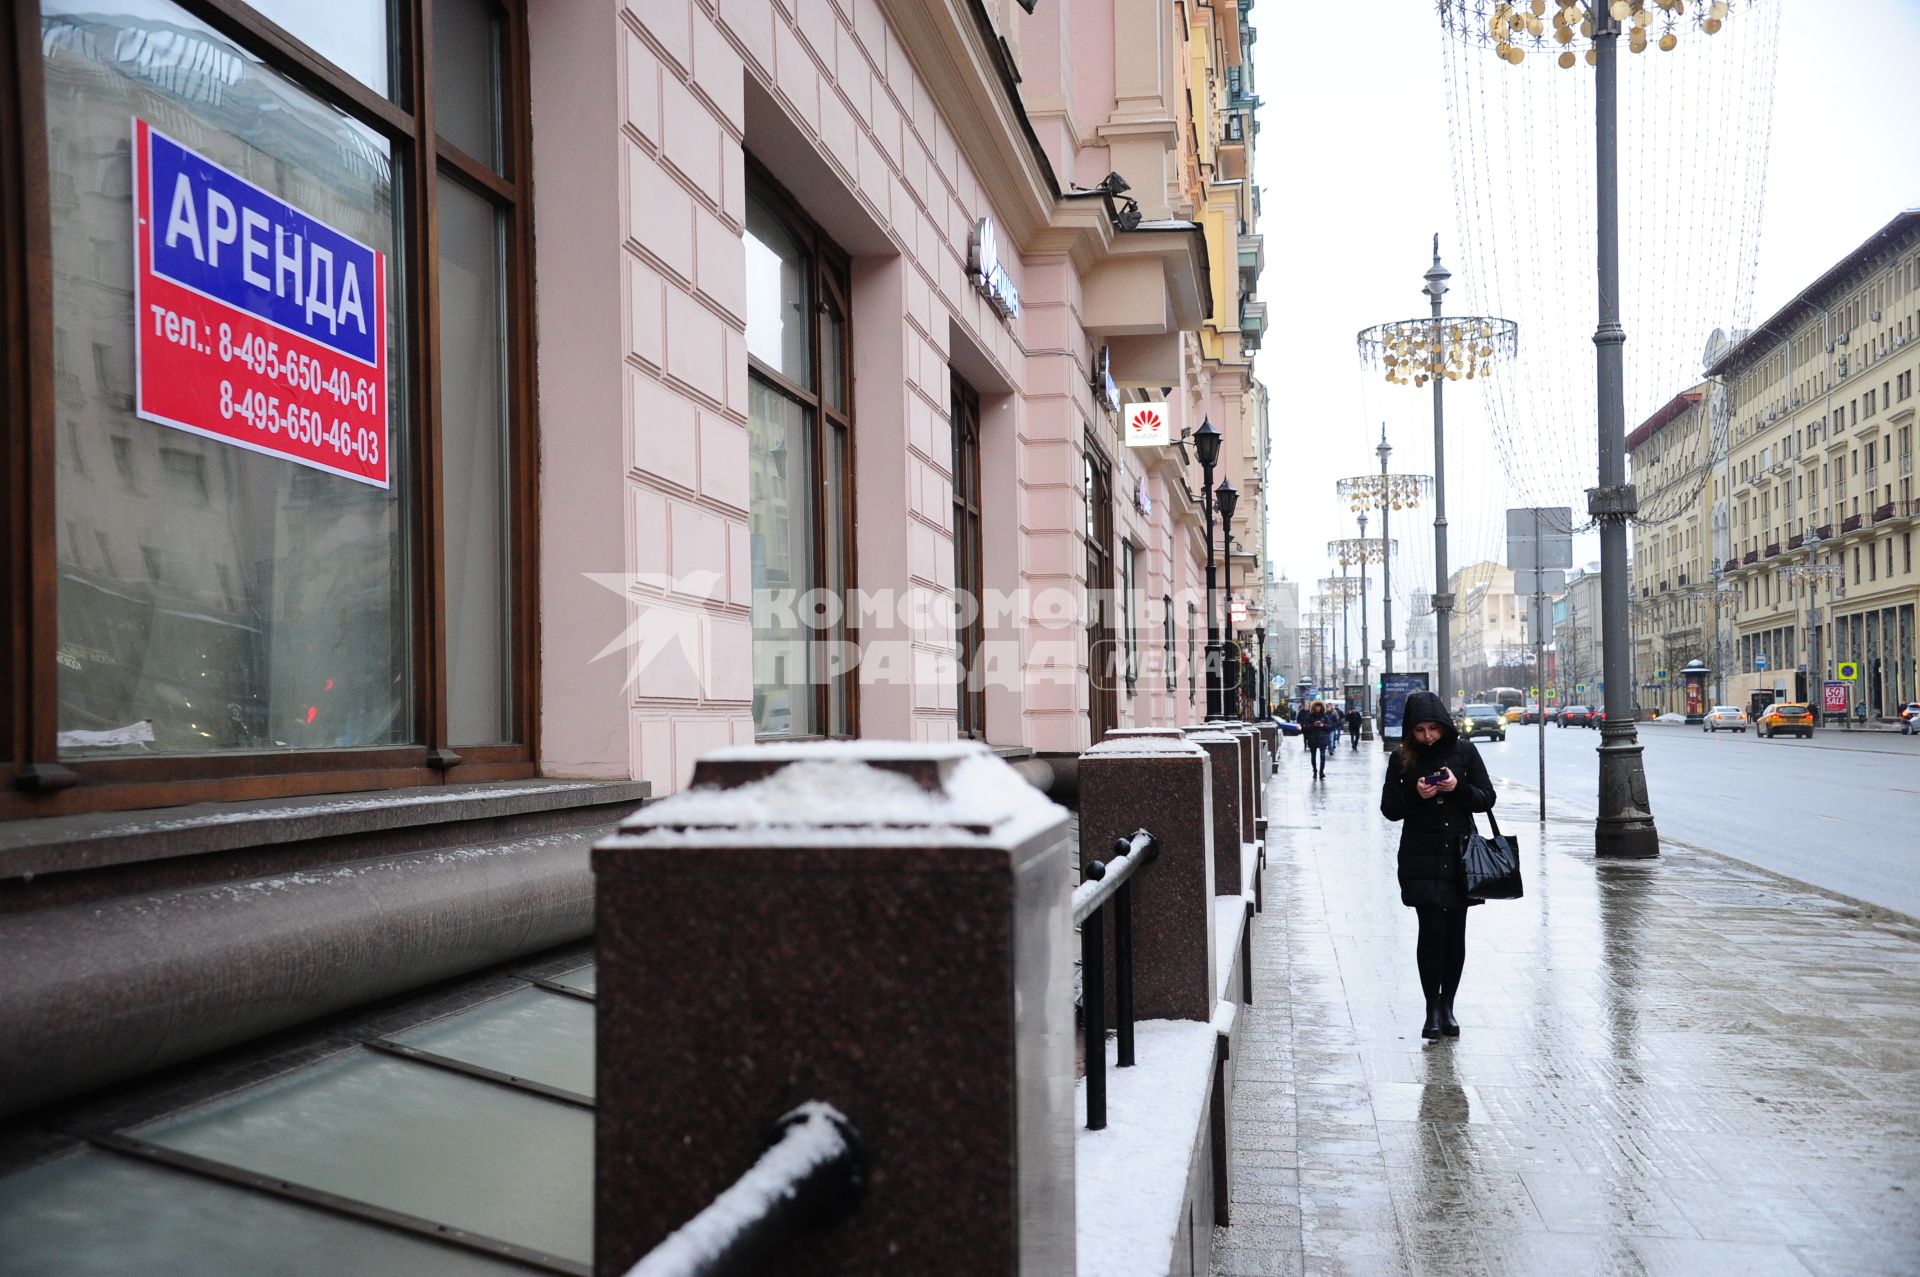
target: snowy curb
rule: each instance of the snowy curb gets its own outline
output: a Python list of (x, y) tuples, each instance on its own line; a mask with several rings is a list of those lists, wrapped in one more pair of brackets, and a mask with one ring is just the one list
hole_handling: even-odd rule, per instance
[(1076, 1085), (1076, 1194), (1077, 1272), (1088, 1277), (1161, 1277), (1169, 1271), (1181, 1226), (1195, 1147), (1206, 1131), (1218, 1032), (1214, 1024), (1202, 1021), (1140, 1021), (1135, 1027), (1138, 1064), (1125, 1070), (1116, 1068), (1116, 1042), (1108, 1041), (1108, 1128), (1087, 1131), (1085, 1079)]

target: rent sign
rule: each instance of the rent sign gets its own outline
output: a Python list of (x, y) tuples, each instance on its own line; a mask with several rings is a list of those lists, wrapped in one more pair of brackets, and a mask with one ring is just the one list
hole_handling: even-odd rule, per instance
[(385, 256), (134, 119), (136, 412), (146, 419), (382, 488), (389, 486)]

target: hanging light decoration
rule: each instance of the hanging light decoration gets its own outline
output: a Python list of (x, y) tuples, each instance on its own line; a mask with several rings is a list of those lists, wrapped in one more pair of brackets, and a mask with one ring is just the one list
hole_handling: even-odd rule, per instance
[(1356, 476), (1335, 481), (1339, 498), (1346, 501), (1353, 512), (1364, 513), (1383, 508), (1393, 511), (1417, 509), (1432, 494), (1431, 476), (1408, 474), (1372, 475)]
[[(1490, 4), (1483, 0), (1439, 0), (1443, 23), (1449, 30), (1489, 47), (1497, 58), (1517, 66), (1532, 52), (1551, 54), (1560, 68), (1596, 64), (1593, 15), (1596, 4), (1604, 3), (1608, 14), (1619, 23), (1631, 53), (1641, 53), (1651, 46), (1668, 53), (1678, 47), (1681, 34), (1690, 28), (1708, 36), (1720, 31), (1741, 0), (1504, 0)], [(1745, 0), (1750, 8), (1756, 0)]]
[(1495, 362), (1511, 359), (1517, 350), (1517, 325), (1511, 321), (1493, 317), (1416, 318), (1380, 324), (1360, 331), (1357, 340), (1362, 363), (1382, 369), (1389, 383), (1422, 387), (1434, 379), (1469, 380), (1490, 375)]
[(1388, 554), (1397, 553), (1397, 539), (1387, 541), (1377, 537), (1364, 538), (1345, 538), (1329, 541), (1326, 546), (1329, 557), (1342, 566), (1377, 565), (1385, 562)]

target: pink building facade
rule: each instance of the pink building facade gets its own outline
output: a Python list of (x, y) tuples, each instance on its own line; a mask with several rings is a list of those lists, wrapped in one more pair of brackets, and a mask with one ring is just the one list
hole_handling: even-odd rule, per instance
[[(1217, 391), (1194, 342), (1215, 297), (1204, 234), (1182, 211), (1180, 121), (1186, 117), (1177, 4), (1062, 0), (1025, 16), (1012, 1), (651, 0), (638, 4), (535, 4), (531, 19), (540, 327), (542, 766), (548, 774), (638, 778), (669, 792), (708, 748), (773, 736), (844, 735), (942, 740), (964, 735), (1040, 753), (1083, 750), (1104, 727), (1185, 723), (1203, 716), (1204, 592), (1199, 471), (1186, 446), (1124, 447), (1122, 400), (1163, 401), (1176, 438), (1208, 417), (1231, 429), (1226, 465), (1260, 471), (1241, 421), (1244, 383)], [(1094, 187), (1111, 171), (1133, 188), (1119, 199)]]

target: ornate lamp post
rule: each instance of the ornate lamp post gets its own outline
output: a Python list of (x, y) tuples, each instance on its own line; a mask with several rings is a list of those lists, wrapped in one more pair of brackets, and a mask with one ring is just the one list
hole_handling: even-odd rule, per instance
[[(1379, 324), (1361, 331), (1356, 339), (1363, 364), (1382, 369), (1389, 383), (1419, 387), (1431, 384), (1434, 439), (1434, 534), (1436, 637), (1436, 693), (1449, 704), (1452, 688), (1448, 617), (1455, 601), (1447, 589), (1449, 580), (1446, 506), (1443, 387), (1448, 381), (1488, 376), (1495, 362), (1511, 359), (1517, 350), (1517, 325), (1509, 320), (1488, 316), (1442, 317), (1442, 302), (1451, 275), (1441, 263), (1436, 233), (1432, 260), (1422, 291), (1430, 300), (1430, 316)], [(1442, 0), (1443, 5), (1473, 3), (1469, 0)], [(1392, 642), (1389, 617), (1387, 642)]]
[[(1360, 540), (1367, 539), (1366, 512), (1372, 509), (1380, 512), (1380, 538), (1388, 542), (1394, 510), (1417, 510), (1433, 489), (1433, 480), (1422, 474), (1387, 474), (1387, 461), (1393, 454), (1393, 445), (1387, 442), (1387, 427), (1380, 426), (1380, 444), (1372, 450), (1380, 459), (1380, 474), (1358, 474), (1333, 484), (1348, 508), (1360, 516)], [(1380, 648), (1386, 660), (1385, 671), (1393, 674), (1393, 566), (1383, 558), (1361, 560), (1360, 570), (1364, 579), (1367, 563), (1381, 564), (1382, 623)], [(1360, 606), (1361, 648), (1360, 659), (1361, 681), (1373, 686), (1366, 673), (1369, 666), (1366, 632), (1367, 611), (1364, 599)], [(1326, 553), (1334, 554), (1331, 541)]]
[[(1369, 703), (1362, 713), (1372, 714), (1372, 685), (1365, 672), (1369, 667), (1364, 629), (1364, 588), (1366, 566), (1370, 564), (1380, 565), (1383, 570), (1383, 590), (1390, 588), (1390, 556), (1397, 552), (1397, 543), (1383, 537), (1370, 538), (1362, 537), (1331, 540), (1327, 544), (1327, 554), (1344, 569), (1351, 564), (1361, 567), (1361, 589), (1363, 624), (1363, 650), (1362, 659), (1363, 681), (1368, 686), (1364, 695)], [(1387, 658), (1386, 672), (1391, 673), (1391, 637), (1383, 643)], [(1390, 618), (1390, 595), (1386, 601)], [(1364, 516), (1361, 529), (1364, 533)]]
[(1349, 622), (1352, 602), (1361, 597), (1360, 580), (1347, 575), (1348, 564), (1341, 563), (1341, 576), (1321, 578), (1319, 584), (1323, 596), (1338, 605), (1341, 631), (1341, 651), (1338, 681), (1344, 696), (1344, 687), (1350, 679), (1351, 666), (1349, 641), (1350, 637)]
[(1194, 451), (1203, 471), (1202, 498), (1206, 550), (1205, 583), (1207, 613), (1206, 666), (1206, 700), (1208, 721), (1222, 718), (1221, 651), (1213, 531), (1213, 472), (1218, 460), (1222, 438), (1207, 418), (1193, 437)]
[(1808, 598), (1808, 610), (1806, 628), (1806, 647), (1809, 708), (1824, 723), (1825, 708), (1821, 690), (1816, 690), (1815, 683), (1825, 680), (1825, 663), (1818, 643), (1819, 625), (1818, 586), (1823, 581), (1828, 584), (1830, 605), (1834, 581), (1844, 582), (1845, 566), (1838, 558), (1821, 561), (1818, 554), (1823, 542), (1817, 531), (1810, 528), (1803, 544), (1807, 556), (1803, 561), (1786, 566), (1782, 571), (1789, 580), (1806, 582)]
[(1240, 662), (1231, 613), (1232, 589), (1231, 571), (1232, 561), (1230, 528), (1239, 493), (1223, 478), (1213, 496), (1221, 517), (1221, 548), (1225, 588), (1223, 601), (1224, 623), (1223, 665), (1230, 663), (1232, 671), (1231, 679), (1222, 683), (1221, 712), (1226, 719), (1240, 719)]
[(1569, 69), (1580, 63), (1573, 46), (1586, 42), (1585, 63), (1595, 68), (1595, 169), (1598, 319), (1595, 332), (1598, 446), (1597, 484), (1588, 494), (1588, 512), (1598, 520), (1601, 534), (1603, 659), (1605, 670), (1605, 720), (1602, 731), (1595, 851), (1598, 856), (1649, 858), (1659, 855), (1658, 835), (1648, 797), (1642, 753), (1631, 711), (1632, 698), (1627, 523), (1637, 509), (1635, 490), (1625, 479), (1624, 329), (1620, 321), (1617, 46), (1624, 27), (1632, 53), (1641, 53), (1653, 42), (1662, 52), (1674, 50), (1686, 25), (1712, 36), (1741, 0), (1697, 0), (1690, 8), (1680, 0), (1530, 0), (1523, 6), (1502, 0), (1489, 11), (1483, 0), (1441, 0), (1438, 6), (1445, 31), (1457, 38), (1488, 45), (1499, 60), (1518, 66), (1530, 48), (1549, 53), (1558, 45), (1557, 65)]
[(1709, 571), (1710, 583), (1693, 589), (1689, 593), (1697, 600), (1704, 600), (1709, 605), (1711, 640), (1709, 662), (1711, 667), (1712, 699), (1714, 704), (1722, 703), (1722, 680), (1724, 667), (1724, 655), (1720, 619), (1720, 611), (1724, 600), (1729, 600), (1740, 591), (1738, 583), (1725, 579), (1723, 568), (1717, 565)]

